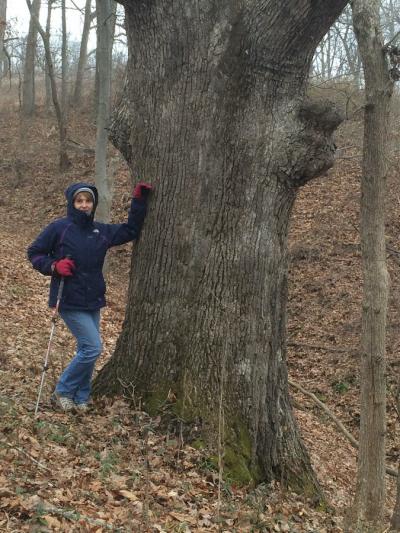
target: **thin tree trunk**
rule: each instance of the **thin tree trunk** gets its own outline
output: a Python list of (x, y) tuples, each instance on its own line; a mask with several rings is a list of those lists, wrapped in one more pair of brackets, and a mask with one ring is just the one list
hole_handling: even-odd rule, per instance
[(36, 51), (38, 30), (33, 17), (39, 18), (41, 4), (41, 0), (33, 0), (26, 46), (22, 92), (22, 113), (26, 116), (34, 115), (35, 109), (35, 69)]
[(66, 147), (66, 138), (67, 138), (65, 117), (62, 111), (59, 100), (53, 63), (50, 46), (50, 42), (46, 33), (43, 29), (38, 18), (35, 14), (31, 0), (25, 0), (30, 11), (31, 17), (35, 24), (42, 38), (44, 46), (47, 66), (51, 83), (52, 97), (58, 124), (59, 134), (59, 167), (61, 171), (66, 170), (70, 165)]
[(112, 197), (112, 185), (107, 167), (108, 130), (110, 117), (111, 93), (112, 54), (113, 42), (113, 32), (115, 16), (115, 2), (112, 0), (96, 0), (97, 24), (97, 38), (96, 69), (98, 77), (97, 133), (96, 142), (95, 169), (95, 181), (99, 194), (99, 204), (97, 210), (97, 217), (100, 221), (109, 222)]
[(67, 80), (67, 34), (66, 15), (66, 11), (65, 0), (61, 0), (61, 8), (62, 30), (62, 37), (61, 60), (61, 107), (64, 120), (66, 120), (67, 108), (67, 93), (68, 89)]
[[(49, 110), (52, 102), (51, 83), (49, 72), (49, 68), (47, 64), (47, 60), (45, 60), (46, 65), (45, 76), (45, 105), (47, 110)], [(48, 7), (46, 23), (46, 37), (48, 41), (50, 41), (51, 23), (52, 7), (54, 0), (48, 0)]]
[(354, 27), (363, 63), (365, 82), (364, 142), (361, 187), (361, 217), (360, 228), (364, 284), (362, 310), (360, 424), (358, 467), (355, 497), (349, 520), (350, 530), (365, 533), (370, 531), (375, 533), (384, 529), (385, 477), (386, 390), (386, 323), (388, 292), (388, 276), (386, 264), (385, 225), (386, 166), (389, 124), (389, 113), (393, 86), (380, 32), (379, 0), (354, 0), (352, 4)]
[(347, 61), (347, 68), (349, 73), (353, 78), (357, 88), (361, 87), (360, 86), (360, 72), (359, 57), (358, 48), (353, 45), (353, 47), (349, 46), (351, 45), (348, 33), (348, 29), (343, 37), (339, 30), (338, 33), (340, 38), (344, 49)]
[(155, 183), (156, 191), (132, 268), (125, 324), (113, 356), (97, 377), (95, 392), (112, 394), (133, 386), (151, 412), (166, 406), (200, 433), (202, 441), (216, 446), (218, 431), (218, 399), (223, 388), (224, 405), (225, 471), (242, 482), (276, 478), (308, 495), (321, 495), (292, 412), (288, 392), (286, 358), (287, 236), (289, 217), (298, 186), (332, 166), (334, 149), (331, 134), (341, 120), (328, 103), (311, 104), (304, 99), (306, 83), (315, 47), (347, 2), (323, 0), (290, 0), (265, 3), (261, 0), (243, 3), (226, 0), (191, 0), (139, 2), (125, 1), (129, 57), (125, 90), (111, 126), (112, 138), (128, 162), (133, 176)]
[(4, 40), (6, 27), (7, 15), (6, 17), (7, 7), (7, 0), (0, 0), (0, 83), (6, 69), (3, 69), (6, 59), (4, 51)]
[(389, 0), (389, 4), (388, 8), (389, 10), (388, 25), (389, 40), (393, 39), (396, 34), (396, 13), (398, 16), (398, 7), (397, 5), (397, 10), (393, 4), (393, 0)]
[(91, 7), (91, 0), (86, 0), (84, 20), (80, 49), (80, 52), (77, 70), (74, 92), (73, 101), (74, 106), (81, 106), (82, 91), (83, 81), (85, 68), (87, 63), (87, 51), (88, 41), (90, 30), (90, 26), (92, 18)]

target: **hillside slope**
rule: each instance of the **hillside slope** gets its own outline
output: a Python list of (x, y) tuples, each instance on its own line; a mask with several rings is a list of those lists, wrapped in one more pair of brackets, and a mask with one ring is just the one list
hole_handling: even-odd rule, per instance
[[(63, 325), (59, 322), (44, 393), (44, 407), (37, 422), (32, 415), (51, 323), (47, 302), (48, 280), (35, 273), (25, 259), (26, 247), (46, 222), (64, 213), (64, 188), (72, 181), (93, 179), (94, 157), (81, 146), (93, 146), (95, 130), (88, 114), (71, 115), (70, 136), (77, 144), (71, 152), (72, 167), (64, 176), (57, 172), (57, 134), (53, 119), (40, 111), (35, 119), (20, 122), (16, 110), (9, 106), (0, 110), (0, 344), (1, 378), (0, 407), (1, 420), (0, 531), (104, 531), (108, 530), (137, 531), (212, 531), (220, 528), (214, 519), (219, 515), (225, 531), (339, 532), (344, 509), (351, 502), (356, 466), (356, 452), (327, 416), (305, 396), (293, 388), (293, 399), (299, 424), (318, 476), (335, 511), (331, 513), (319, 513), (303, 498), (264, 486), (249, 492), (224, 484), (221, 502), (218, 497), (217, 475), (200, 453), (157, 430), (157, 420), (151, 420), (139, 407), (133, 412), (122, 398), (113, 404), (97, 403), (87, 418), (73, 418), (50, 411), (46, 402), (60, 368), (65, 365), (74, 343)], [(359, 419), (358, 396), (358, 352), (360, 329), (361, 276), (358, 225), (361, 123), (346, 123), (338, 134), (338, 146), (352, 145), (329, 174), (305, 186), (298, 195), (291, 225), (288, 322), (288, 351), (290, 379), (319, 397), (356, 437)], [(107, 309), (103, 315), (103, 334), (105, 349), (100, 365), (110, 356), (122, 325), (129, 270), (130, 245), (111, 252)], [(388, 341), (389, 382), (393, 384), (398, 373), (400, 276), (395, 254), (390, 254), (391, 290)], [(400, 207), (397, 160), (394, 153), (389, 180), (387, 239), (389, 248), (400, 251), (398, 240)], [(131, 186), (125, 165), (121, 160), (117, 166), (113, 213), (114, 221), (125, 217)], [(389, 400), (388, 456), (394, 467), (399, 457), (399, 442), (393, 406)], [(393, 481), (389, 479), (388, 514), (394, 503)], [(83, 516), (67, 514), (71, 509)]]

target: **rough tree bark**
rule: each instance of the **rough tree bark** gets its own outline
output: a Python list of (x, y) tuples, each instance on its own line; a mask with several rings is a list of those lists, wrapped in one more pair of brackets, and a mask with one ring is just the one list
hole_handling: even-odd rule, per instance
[(22, 90), (22, 113), (26, 116), (34, 115), (35, 109), (35, 68), (36, 52), (38, 31), (37, 26), (35, 23), (35, 18), (38, 19), (41, 5), (41, 0), (33, 0), (31, 10), (31, 15), (26, 45)]
[(389, 120), (390, 105), (394, 82), (391, 77), (388, 57), (385, 53), (380, 27), (379, 0), (353, 0), (352, 5), (354, 27), (362, 60), (365, 80), (364, 137), (361, 187), (361, 211), (360, 230), (364, 285), (363, 289), (360, 381), (360, 431), (356, 493), (350, 517), (350, 531), (376, 532), (384, 530), (385, 478), (386, 389), (386, 324), (388, 293), (388, 275), (386, 263), (385, 224), (385, 206)]
[(225, 468), (238, 480), (277, 478), (290, 485), (311, 493), (317, 485), (293, 416), (288, 393), (285, 338), (287, 287), (287, 237), (289, 218), (298, 187), (332, 166), (334, 147), (331, 136), (341, 119), (327, 102), (312, 104), (304, 99), (307, 76), (316, 46), (345, 5), (346, 0), (242, 0), (179, 0), (175, 2), (124, 0), (129, 52), (126, 87), (112, 124), (112, 140), (125, 156), (135, 179), (144, 178), (157, 186), (141, 242), (135, 249), (124, 327), (113, 356), (96, 378), (95, 392), (109, 394), (120, 392), (132, 383), (148, 409), (170, 403), (183, 419), (196, 422), (205, 440), (212, 443), (218, 427), (218, 401), (223, 381), (225, 421)]

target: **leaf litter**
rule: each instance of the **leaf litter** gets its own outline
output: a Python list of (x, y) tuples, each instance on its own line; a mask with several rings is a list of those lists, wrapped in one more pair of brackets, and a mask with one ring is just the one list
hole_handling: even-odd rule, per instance
[[(218, 473), (212, 470), (205, 454), (165, 434), (150, 417), (124, 398), (97, 401), (86, 416), (72, 416), (52, 411), (47, 399), (74, 346), (66, 328), (59, 321), (39, 417), (34, 420), (33, 411), (50, 328), (50, 313), (47, 307), (48, 280), (34, 272), (26, 261), (25, 250), (30, 241), (47, 222), (64, 213), (63, 189), (73, 180), (93, 177), (94, 161), (91, 155), (74, 153), (72, 170), (62, 176), (57, 172), (57, 137), (48, 142), (53, 120), (43, 112), (26, 125), (25, 144), (31, 148), (20, 154), (20, 126), (15, 112), (0, 111), (8, 133), (0, 145), (0, 159), (8, 163), (0, 166), (1, 213), (0, 238), (0, 386), (0, 531), (62, 531), (91, 532), (116, 531), (201, 532), (212, 531), (319, 532), (340, 532), (344, 509), (351, 503), (356, 467), (356, 452), (319, 409), (297, 391), (292, 391), (295, 411), (305, 442), (322, 485), (333, 507), (330, 512), (317, 511), (305, 497), (284, 490), (277, 482), (250, 488), (240, 488), (226, 480), (222, 487), (222, 506), (218, 500)], [(356, 437), (359, 419), (357, 354), (360, 329), (361, 275), (358, 227), (359, 164), (356, 158), (338, 164), (327, 178), (318, 179), (302, 189), (297, 200), (290, 235), (290, 259), (288, 321), (289, 375), (327, 404)], [(99, 367), (110, 357), (123, 322), (131, 249), (131, 245), (111, 251), (109, 265), (108, 306), (103, 315), (104, 352)], [(400, 287), (397, 263), (388, 258), (392, 279), (388, 357), (390, 370), (398, 364), (399, 340), (396, 333)], [(121, 162), (117, 172), (112, 216), (116, 222), (125, 216), (131, 185), (125, 165)], [(388, 242), (397, 250), (400, 205), (393, 193), (388, 200)], [(96, 135), (88, 113), (72, 114), (70, 132), (78, 141), (80, 132), (85, 131), (85, 143)], [(399, 458), (398, 429), (389, 401), (388, 451), (394, 465)], [(394, 502), (394, 484), (389, 480), (388, 514)], [(344, 127), (337, 136), (344, 146), (350, 132)], [(396, 190), (396, 171), (389, 176), (389, 187)], [(24, 173), (15, 173), (16, 160), (22, 160)], [(361, 126), (351, 124), (359, 135)]]

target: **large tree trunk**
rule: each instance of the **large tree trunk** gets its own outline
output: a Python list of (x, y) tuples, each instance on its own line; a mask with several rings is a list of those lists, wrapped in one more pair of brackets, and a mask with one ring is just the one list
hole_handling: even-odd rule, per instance
[(129, 55), (126, 88), (112, 126), (112, 138), (130, 164), (133, 175), (155, 183), (156, 190), (140, 246), (136, 247), (124, 327), (112, 359), (100, 372), (94, 390), (112, 395), (131, 383), (150, 409), (176, 398), (173, 408), (186, 420), (196, 421), (203, 431), (203, 438), (212, 443), (218, 422), (217, 403), (223, 385), (225, 404), (225, 464), (233, 477), (246, 480), (277, 478), (312, 493), (316, 485), (309, 461), (300, 439), (288, 396), (285, 337), (287, 286), (287, 238), (289, 218), (298, 187), (332, 166), (334, 146), (330, 135), (341, 119), (325, 102), (313, 105), (303, 99), (307, 77), (315, 47), (347, 2), (343, 0), (303, 0), (271, 1), (193, 0), (140, 2), (125, 0)]
[(23, 82), (22, 91), (22, 113), (26, 116), (34, 115), (35, 109), (35, 67), (36, 53), (38, 30), (34, 18), (38, 19), (41, 5), (41, 0), (33, 0), (32, 4), (32, 8), (27, 39), (24, 66)]
[(361, 240), (364, 286), (362, 307), (360, 431), (356, 493), (352, 511), (350, 530), (362, 533), (383, 531), (384, 527), (385, 482), (386, 391), (386, 323), (388, 292), (388, 276), (386, 264), (385, 221), (385, 203), (390, 102), (393, 90), (393, 82), (391, 78), (389, 64), (384, 52), (382, 36), (380, 31), (379, 0), (354, 0), (352, 4), (354, 25), (364, 69), (366, 100), (364, 118), (363, 170), (361, 184)]

